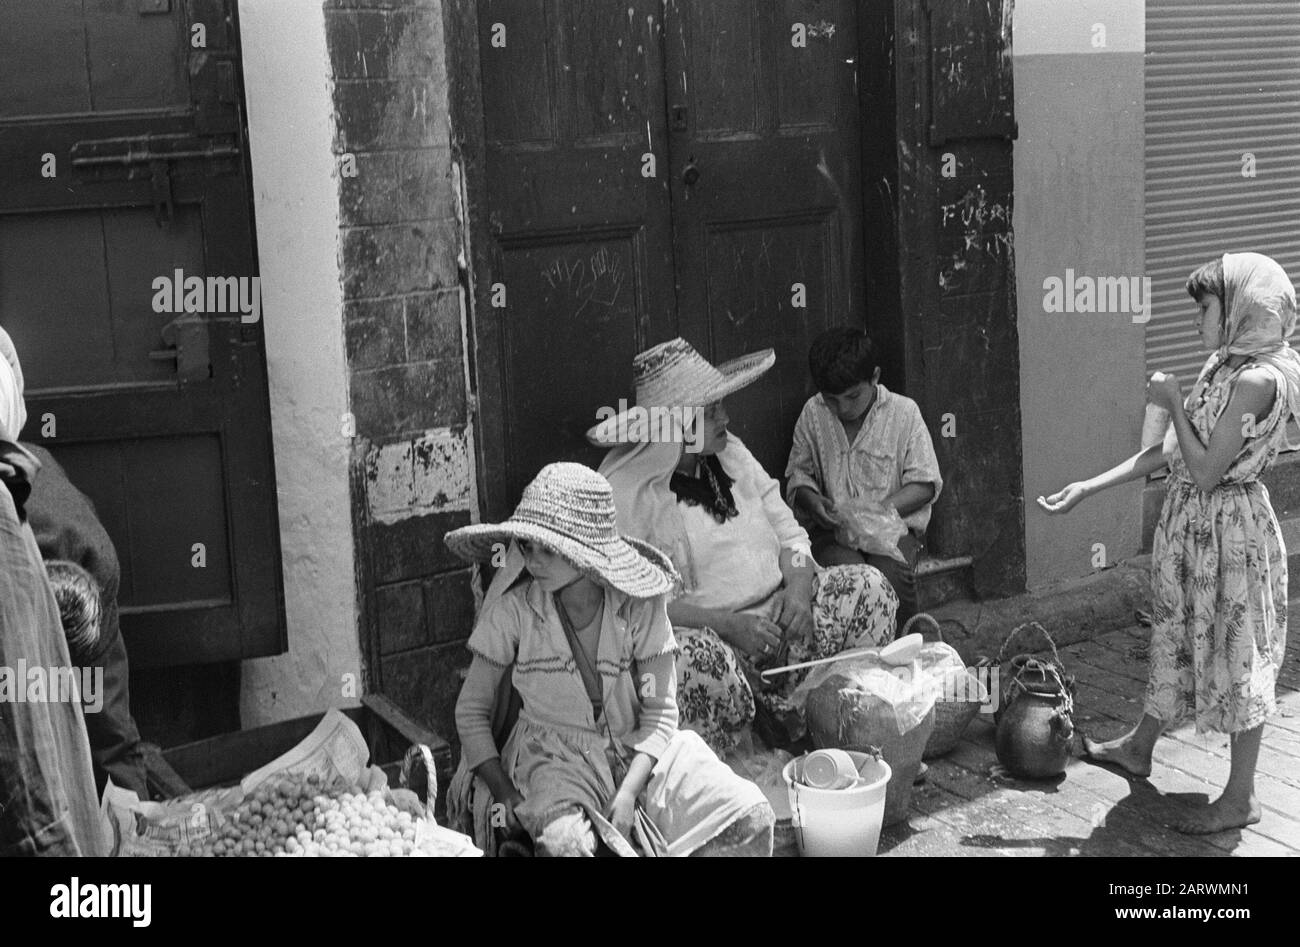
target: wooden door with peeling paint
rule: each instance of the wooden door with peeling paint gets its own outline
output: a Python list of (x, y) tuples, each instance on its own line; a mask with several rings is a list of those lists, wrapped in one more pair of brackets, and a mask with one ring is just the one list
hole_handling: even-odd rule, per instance
[(671, 207), (665, 177), (667, 165), (660, 13), (662, 0), (483, 0), (477, 7), (490, 247), (478, 248), (476, 350), (486, 515), (507, 516), (526, 484), (546, 462), (570, 458), (598, 466), (602, 454), (583, 439), (599, 408), (629, 396), (633, 354), (675, 333)]
[(628, 0), (485, 0), (477, 5), (478, 64), (484, 126), (484, 192), (489, 246), (476, 248), (476, 336), (485, 516), (507, 516), (525, 483), (548, 461), (573, 458), (596, 466), (602, 456), (582, 438), (599, 408), (632, 397), (631, 359), (637, 351), (680, 334), (717, 362), (770, 345), (778, 350), (777, 366), (763, 381), (729, 400), (735, 428), (771, 474), (783, 473), (796, 414), (812, 390), (805, 362), (809, 342), (827, 324), (864, 321), (854, 0)]
[(676, 277), (680, 334), (717, 362), (770, 346), (776, 349), (777, 364), (761, 381), (727, 399), (732, 426), (771, 475), (783, 475), (795, 419), (813, 388), (806, 364), (811, 339), (831, 324), (865, 325), (862, 215), (856, 82), (857, 14), (855, 0), (667, 0), (665, 51), (669, 116)]
[(0, 258), (0, 322), (14, 339), (25, 369), (29, 418), (23, 437), (46, 446), (96, 506), (120, 558), (122, 627), (134, 668), (228, 661), (284, 651), (285, 631), (265, 360), (260, 322), (245, 322), (222, 288), (223, 313), (161, 314), (155, 306), (157, 278), (255, 277), (256, 270), (235, 11), (229, 0), (5, 0), (0, 6)]

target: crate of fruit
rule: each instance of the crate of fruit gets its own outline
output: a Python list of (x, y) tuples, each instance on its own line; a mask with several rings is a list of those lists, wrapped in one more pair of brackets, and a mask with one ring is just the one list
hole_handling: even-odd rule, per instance
[[(106, 831), (112, 832), (114, 853), (122, 856), (401, 857), (424, 856), (472, 856), (480, 854), (468, 837), (439, 825), (434, 817), (439, 767), (434, 751), (424, 742), (410, 744), (400, 761), (387, 759), (394, 741), (378, 742), (383, 728), (369, 726), (369, 743), (359, 725), (373, 724), (374, 707), (346, 713), (333, 709), (322, 716), (231, 734), (169, 750), (163, 755), (174, 786), (198, 787), (161, 802), (140, 801), (135, 793), (108, 786), (103, 803)], [(284, 750), (286, 739), (293, 734), (301, 738)], [(389, 753), (371, 755), (380, 746), (389, 747)], [(424, 790), (423, 796), (406, 784), (412, 783)], [(315, 725), (303, 736), (301, 731), (315, 719)]]

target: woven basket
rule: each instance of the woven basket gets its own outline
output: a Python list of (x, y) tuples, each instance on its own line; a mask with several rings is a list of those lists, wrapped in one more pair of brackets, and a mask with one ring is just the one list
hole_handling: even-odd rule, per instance
[[(947, 754), (953, 750), (960, 741), (965, 731), (981, 707), (980, 701), (954, 701), (939, 699), (934, 704), (934, 727), (925, 745), (922, 758), (929, 759)], [(899, 635), (907, 634), (913, 623), (923, 621), (931, 625), (942, 642), (942, 626), (928, 613), (918, 613), (905, 624)]]

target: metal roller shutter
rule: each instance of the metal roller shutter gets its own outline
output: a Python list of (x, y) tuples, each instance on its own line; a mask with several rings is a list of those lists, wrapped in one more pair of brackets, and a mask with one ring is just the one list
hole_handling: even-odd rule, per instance
[[(1223, 252), (1254, 250), (1272, 256), (1300, 283), (1300, 0), (1225, 3), (1147, 0), (1145, 75), (1145, 270), (1152, 280), (1152, 317), (1146, 329), (1147, 369), (1176, 371), (1187, 383), (1205, 362), (1195, 331), (1193, 305), (1183, 286), (1193, 268)], [(1255, 178), (1242, 177), (1244, 154), (1255, 155)]]

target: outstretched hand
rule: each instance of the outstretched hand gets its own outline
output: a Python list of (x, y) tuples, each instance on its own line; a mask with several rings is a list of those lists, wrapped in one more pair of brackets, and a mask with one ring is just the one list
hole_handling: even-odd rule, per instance
[(1061, 490), (1045, 498), (1041, 495), (1037, 499), (1037, 505), (1049, 514), (1063, 514), (1068, 512), (1078, 504), (1087, 494), (1086, 489), (1082, 483), (1074, 481)]

